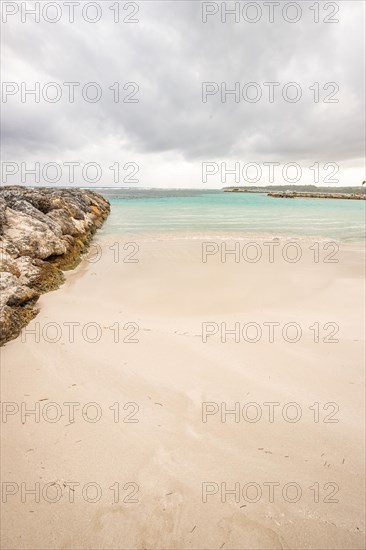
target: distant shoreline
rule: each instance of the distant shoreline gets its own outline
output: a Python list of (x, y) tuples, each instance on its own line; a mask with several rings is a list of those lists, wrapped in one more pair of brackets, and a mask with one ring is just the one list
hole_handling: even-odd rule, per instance
[(277, 198), (305, 198), (332, 199), (355, 200), (366, 200), (366, 195), (349, 194), (341, 193), (325, 193), (297, 192), (271, 192), (266, 195)]
[(269, 197), (292, 198), (308, 198), (331, 199), (353, 199), (358, 200), (366, 199), (366, 187), (357, 186), (349, 187), (318, 187), (314, 185), (269, 185), (262, 187), (254, 186), (246, 187), (235, 185), (228, 187), (223, 187), (224, 193), (266, 193)]
[(271, 197), (280, 198), (316, 198), (354, 200), (366, 200), (366, 189), (356, 187), (342, 188), (330, 188), (310, 186), (297, 186), (292, 186), (289, 188), (286, 186), (275, 186), (247, 188), (243, 187), (237, 187), (236, 186), (223, 188), (223, 192), (244, 193), (264, 193)]

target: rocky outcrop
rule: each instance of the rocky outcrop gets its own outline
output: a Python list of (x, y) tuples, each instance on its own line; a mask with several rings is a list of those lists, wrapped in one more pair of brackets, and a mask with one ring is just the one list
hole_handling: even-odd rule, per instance
[(297, 192), (292, 191), (290, 192), (272, 192), (268, 193), (268, 196), (278, 198), (313, 198), (332, 199), (355, 200), (366, 200), (366, 195), (358, 194), (333, 193), (319, 193)]
[(338, 195), (343, 195), (347, 198), (362, 198), (366, 199), (366, 187), (360, 186), (350, 186), (336, 187), (308, 185), (274, 185), (256, 186), (252, 185), (247, 187), (239, 186), (224, 187), (223, 192), (252, 193), (263, 193), (270, 194), (270, 196), (279, 196), (283, 194), (287, 196), (294, 193), (298, 194), (305, 194), (307, 197), (311, 194), (318, 196), (318, 195), (322, 195), (318, 198), (345, 198)]
[(110, 208), (109, 202), (100, 195), (90, 190), (46, 188), (27, 188), (19, 186), (0, 187), (0, 345), (18, 336), (21, 330), (38, 312), (36, 302), (41, 293), (58, 288), (64, 279), (63, 270), (75, 267), (80, 259), (82, 252), (86, 250), (93, 235), (109, 214)]

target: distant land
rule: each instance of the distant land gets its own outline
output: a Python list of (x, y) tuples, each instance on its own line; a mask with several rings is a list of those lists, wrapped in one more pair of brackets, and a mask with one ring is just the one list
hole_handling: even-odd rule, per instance
[(262, 187), (258, 186), (230, 186), (222, 188), (224, 191), (239, 192), (269, 193), (274, 192), (290, 193), (294, 192), (305, 193), (303, 192), (316, 193), (322, 193), (335, 194), (339, 193), (348, 194), (366, 194), (366, 185), (362, 186), (327, 187), (323, 187), (312, 185), (271, 185)]
[(269, 197), (290, 199), (299, 198), (339, 199), (350, 200), (366, 200), (366, 187), (361, 186), (357, 187), (318, 187), (314, 185), (295, 185), (291, 186), (281, 185), (270, 185), (272, 186), (258, 187), (249, 187), (235, 186), (222, 188), (224, 192), (251, 193), (266, 193)]

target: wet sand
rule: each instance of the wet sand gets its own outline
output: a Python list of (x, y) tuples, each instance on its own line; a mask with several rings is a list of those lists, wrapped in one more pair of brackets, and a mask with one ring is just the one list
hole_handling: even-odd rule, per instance
[[(75, 271), (69, 272), (63, 287), (40, 298), (40, 312), (19, 338), (7, 344), (2, 351), (2, 490), (2, 548), (7, 549), (346, 549), (364, 548), (364, 343), (364, 254), (358, 245), (343, 245), (333, 257), (338, 263), (326, 263), (330, 251), (320, 247), (319, 263), (314, 261), (313, 241), (300, 241), (301, 259), (294, 264), (277, 254), (271, 264), (266, 247), (258, 240), (263, 256), (255, 263), (243, 258), (244, 241), (239, 243), (240, 257), (221, 256), (223, 241), (228, 248), (236, 242), (217, 240), (207, 248), (206, 262), (202, 262), (202, 239), (127, 239), (137, 244), (126, 246), (126, 239), (99, 236), (89, 255)], [(283, 251), (286, 241), (280, 241), (278, 250)], [(37, 411), (26, 415), (25, 408)]]

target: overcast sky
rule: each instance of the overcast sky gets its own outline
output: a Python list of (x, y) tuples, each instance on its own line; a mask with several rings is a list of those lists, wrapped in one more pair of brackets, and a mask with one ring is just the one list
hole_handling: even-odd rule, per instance
[[(19, 10), (3, 24), (2, 48), (3, 112), (3, 162), (23, 163), (23, 171), (39, 162), (41, 171), (46, 163), (59, 163), (61, 174), (51, 164), (45, 173), (46, 179), (40, 173), (40, 184), (52, 184), (48, 180), (58, 177), (58, 184), (71, 185), (70, 169), (64, 162), (76, 162), (74, 185), (85, 185), (98, 174), (92, 164), (83, 174), (81, 168), (88, 163), (99, 163), (102, 177), (91, 186), (192, 187), (223, 187), (221, 164), (231, 170), (240, 162), (240, 184), (255, 183), (256, 175), (263, 174), (256, 184), (270, 184), (268, 163), (277, 162), (282, 166), (274, 168), (274, 183), (284, 184), (282, 164), (297, 162), (302, 168), (300, 183), (314, 183), (316, 169), (308, 169), (319, 161), (319, 184), (325, 184), (335, 170), (332, 163), (339, 164), (338, 185), (359, 185), (365, 179), (363, 162), (364, 144), (364, 1), (319, 2), (319, 14), (309, 8), (314, 2), (301, 1), (302, 17), (296, 22), (285, 21), (297, 17), (296, 7), (274, 6), (274, 22), (269, 22), (270, 8), (262, 2), (240, 2), (239, 23), (229, 14), (225, 23), (221, 19), (222, 2), (206, 4), (198, 1), (144, 1), (120, 4), (119, 23), (113, 20), (118, 14), (110, 9), (116, 2), (99, 2), (101, 13), (91, 6), (86, 14), (89, 19), (101, 16), (99, 21), (91, 23), (82, 18), (81, 9), (87, 2), (80, 1), (80, 6), (75, 5), (74, 23), (70, 23), (70, 9), (60, 0), (58, 14), (52, 5), (38, 22), (21, 10), (20, 3), (2, 2), (4, 11)], [(89, 82), (97, 83), (103, 94), (98, 102), (89, 102), (82, 97), (81, 89)], [(22, 103), (21, 88), (34, 88), (38, 81), (41, 93), (39, 104), (31, 94)], [(6, 183), (21, 183), (22, 169), (7, 163), (2, 171), (19, 171)], [(240, 96), (232, 94), (222, 97), (219, 91), (233, 88), (239, 82)], [(64, 82), (77, 82), (74, 104), (69, 101), (70, 88)], [(274, 101), (270, 103), (268, 82), (275, 82)], [(202, 179), (202, 163), (213, 163), (204, 169), (215, 173)], [(84, 90), (92, 101), (98, 88), (92, 86)], [(51, 101), (61, 89), (61, 99), (54, 103), (43, 99), (42, 90)], [(291, 100), (300, 89), (302, 95), (298, 102), (285, 101), (283, 93)], [(202, 91), (205, 81), (211, 94), (203, 102)], [(34, 185), (34, 176), (23, 174), (24, 183)], [(286, 175), (295, 179), (297, 170), (290, 167)], [(117, 86), (108, 88), (119, 82), (120, 100), (115, 102)], [(248, 163), (257, 163), (262, 171), (247, 167)], [(234, 176), (227, 176), (226, 185), (235, 184)], [(44, 86), (49, 82), (59, 83), (59, 89)], [(202, 20), (204, 10), (217, 12)], [(324, 18), (339, 19), (339, 23), (325, 23)], [(263, 93), (259, 101), (253, 102), (256, 93)], [(45, 20), (60, 17), (55, 24)], [(327, 97), (339, 102), (324, 103)], [(226, 2), (227, 7), (234, 8), (234, 2)], [(249, 19), (260, 18), (256, 23), (245, 21)], [(125, 17), (139, 22), (124, 22)], [(286, 88), (291, 81), (298, 84)], [(245, 87), (250, 81), (256, 86)], [(136, 102), (122, 102), (129, 98)]]

